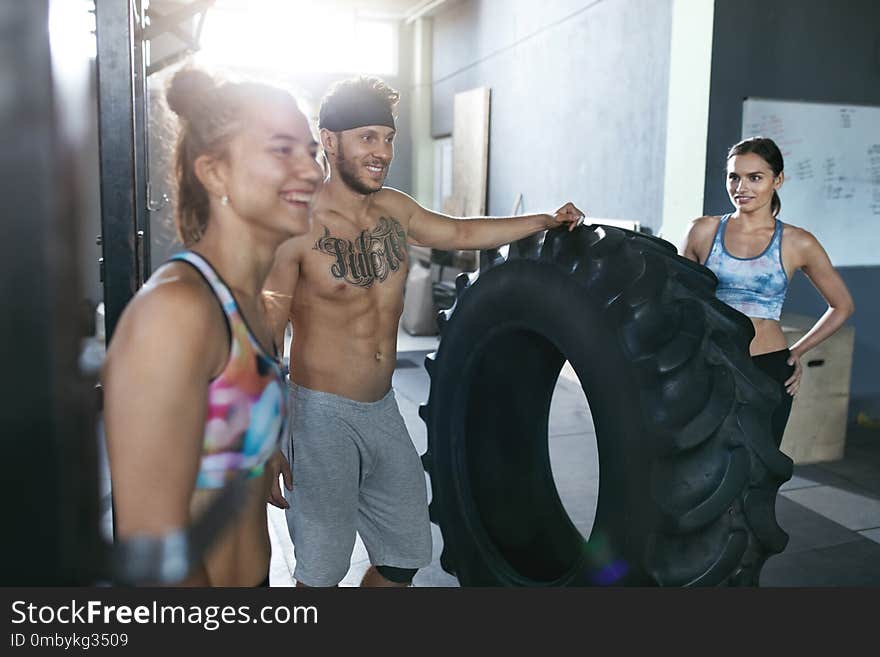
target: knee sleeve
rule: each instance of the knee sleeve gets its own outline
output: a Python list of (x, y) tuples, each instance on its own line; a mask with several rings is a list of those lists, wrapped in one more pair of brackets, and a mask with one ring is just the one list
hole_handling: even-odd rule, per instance
[(410, 584), (418, 570), (418, 569), (399, 568), (390, 566), (378, 565), (376, 569), (382, 577), (392, 582), (399, 584)]

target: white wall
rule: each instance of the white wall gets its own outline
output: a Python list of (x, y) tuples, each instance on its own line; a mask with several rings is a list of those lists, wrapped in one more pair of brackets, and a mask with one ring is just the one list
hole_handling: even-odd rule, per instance
[(665, 158), (662, 225), (660, 235), (677, 246), (681, 244), (691, 220), (703, 214), (706, 151), (707, 147), (714, 11), (714, 0), (673, 0)]

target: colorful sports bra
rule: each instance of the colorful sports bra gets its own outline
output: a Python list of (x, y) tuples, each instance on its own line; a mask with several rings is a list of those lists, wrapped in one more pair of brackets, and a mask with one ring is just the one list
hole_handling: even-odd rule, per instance
[(287, 418), (284, 379), (278, 361), (267, 355), (247, 325), (230, 290), (213, 268), (202, 256), (189, 250), (173, 255), (171, 260), (187, 262), (199, 272), (214, 292), (226, 317), (230, 338), (230, 355), (224, 370), (210, 382), (201, 461), (196, 488), (220, 488), (244, 470), (249, 478), (261, 475), (266, 461), (275, 451), (285, 433)]
[(788, 279), (782, 262), (781, 247), (783, 228), (784, 224), (780, 220), (776, 220), (774, 233), (769, 244), (761, 254), (752, 258), (739, 258), (730, 254), (724, 246), (724, 235), (730, 215), (723, 215), (716, 231), (710, 252), (704, 264), (708, 268), (714, 272), (719, 281), (715, 295), (722, 301), (750, 317), (757, 318), (779, 320), (788, 287)]

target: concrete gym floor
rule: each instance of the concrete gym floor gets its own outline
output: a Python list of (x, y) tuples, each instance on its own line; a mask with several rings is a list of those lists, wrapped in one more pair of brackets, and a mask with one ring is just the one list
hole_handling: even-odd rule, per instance
[[(880, 586), (880, 431), (850, 426), (844, 460), (795, 467), (793, 478), (782, 487), (776, 505), (778, 521), (791, 538), (784, 552), (769, 559), (762, 572), (762, 587)], [(598, 469), (594, 432), (586, 401), (571, 372), (562, 371), (553, 399), (548, 430), (554, 475), (560, 495), (575, 525), (585, 532), (590, 529), (595, 511)], [(414, 338), (401, 331), (399, 338), (398, 366), (393, 381), (400, 408), (419, 454), (426, 450), (426, 429), (417, 408), (427, 400), (430, 382), (422, 365), (425, 355), (436, 348), (436, 338)], [(295, 562), (283, 511), (269, 507), (270, 535), (273, 547), (270, 577), (272, 586), (293, 586), (292, 574)], [(443, 571), (438, 561), (443, 542), (438, 528), (432, 524), (434, 543), (434, 562), (417, 574), (413, 585), (424, 587), (458, 587), (457, 579)], [(364, 545), (357, 539), (349, 570), (341, 586), (356, 586), (369, 564)]]

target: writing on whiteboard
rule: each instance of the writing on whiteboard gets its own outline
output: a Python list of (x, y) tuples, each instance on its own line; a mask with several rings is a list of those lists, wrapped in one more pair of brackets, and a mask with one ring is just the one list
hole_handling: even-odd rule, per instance
[(772, 138), (779, 146), (785, 160), (785, 181), (780, 191), (782, 203), (781, 220), (809, 229), (818, 237), (836, 266), (880, 265), (880, 108), (764, 99), (745, 99), (743, 107), (742, 135), (746, 137), (759, 135)]

